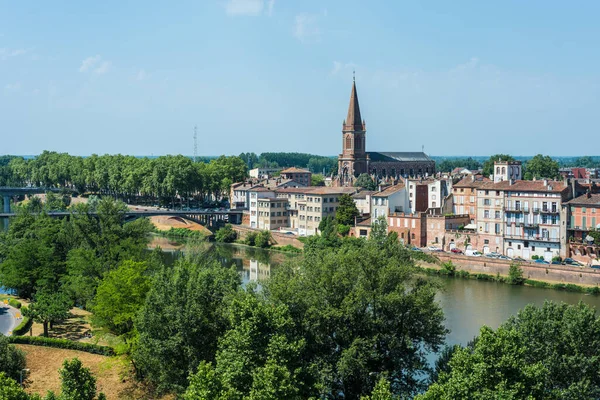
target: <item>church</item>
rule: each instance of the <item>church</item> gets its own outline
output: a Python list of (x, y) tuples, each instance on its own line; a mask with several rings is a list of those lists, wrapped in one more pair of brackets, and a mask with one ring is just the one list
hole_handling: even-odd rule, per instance
[(361, 116), (355, 81), (354, 78), (352, 88), (347, 116), (342, 127), (342, 152), (338, 158), (338, 173), (337, 184), (341, 186), (351, 186), (356, 178), (361, 174), (366, 173), (379, 179), (397, 179), (401, 177), (425, 177), (435, 173), (435, 162), (423, 152), (366, 152), (366, 125)]

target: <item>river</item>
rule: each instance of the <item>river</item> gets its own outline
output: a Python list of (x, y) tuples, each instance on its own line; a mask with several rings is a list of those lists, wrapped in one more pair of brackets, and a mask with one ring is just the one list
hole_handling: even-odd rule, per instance
[[(436, 297), (444, 311), (446, 327), (451, 331), (447, 337), (447, 343), (464, 345), (477, 335), (482, 324), (496, 328), (526, 305), (532, 303), (540, 306), (546, 300), (575, 304), (582, 301), (600, 309), (600, 296), (525, 286), (514, 286), (502, 283), (456, 278), (432, 277), (432, 279), (439, 279), (443, 288)], [(224, 266), (235, 264), (242, 277), (244, 283), (268, 279), (274, 269), (292, 255), (279, 252), (234, 245), (214, 244), (211, 249)], [(161, 243), (154, 242), (164, 248), (178, 249), (185, 251), (185, 247), (178, 243), (170, 241)], [(167, 255), (168, 261), (173, 261), (181, 253), (171, 252)]]

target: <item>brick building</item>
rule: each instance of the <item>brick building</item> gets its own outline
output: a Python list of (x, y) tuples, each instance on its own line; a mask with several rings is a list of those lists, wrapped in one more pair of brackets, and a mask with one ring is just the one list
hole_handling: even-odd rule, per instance
[(400, 242), (406, 245), (421, 247), (426, 246), (427, 240), (425, 214), (423, 213), (397, 212), (399, 213), (391, 213), (388, 217), (388, 232), (396, 232)]
[(368, 173), (378, 178), (392, 178), (397, 179), (401, 177), (427, 176), (435, 173), (435, 162), (423, 152), (366, 152), (366, 122), (362, 120), (355, 82), (353, 81), (348, 112), (342, 126), (342, 152), (338, 158), (338, 176), (335, 184), (342, 186), (351, 186), (355, 178), (362, 173)]
[(281, 178), (295, 181), (305, 186), (310, 186), (311, 184), (312, 173), (308, 170), (294, 167), (292, 167), (281, 171)]

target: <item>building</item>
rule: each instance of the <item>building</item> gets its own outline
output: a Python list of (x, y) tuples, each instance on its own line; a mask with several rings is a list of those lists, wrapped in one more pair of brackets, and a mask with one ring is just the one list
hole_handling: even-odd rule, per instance
[(370, 215), (371, 209), (372, 196), (378, 192), (376, 191), (361, 190), (361, 191), (353, 194), (352, 197), (361, 215)]
[(525, 259), (530, 259), (535, 255), (549, 261), (554, 257), (564, 254), (561, 250), (561, 243), (566, 243), (566, 239), (561, 232), (561, 209), (563, 205), (569, 198), (569, 188), (564, 181), (554, 181), (541, 180), (533, 181), (502, 182), (495, 184), (504, 188), (505, 200), (504, 254), (510, 257), (521, 257)]
[(393, 212), (388, 217), (388, 232), (393, 232), (397, 233), (400, 242), (408, 246), (425, 247), (427, 243), (426, 220), (425, 222), (426, 214), (421, 212), (415, 213)]
[(505, 161), (499, 160), (494, 162), (494, 182), (507, 181), (512, 180), (514, 181), (522, 179), (522, 165), (521, 161)]
[[(270, 210), (266, 210), (265, 201), (270, 201), (267, 199), (273, 199), (276, 197), (274, 191), (261, 186), (257, 186), (248, 190), (249, 200), (250, 227), (256, 229), (269, 229), (264, 227), (266, 225), (270, 225)], [(268, 211), (268, 215), (264, 213)]]
[(568, 215), (567, 232), (569, 250), (567, 255), (577, 260), (586, 264), (600, 264), (600, 244), (589, 240), (588, 235), (590, 231), (600, 230), (600, 194), (587, 193), (573, 199), (566, 203)]
[(449, 242), (446, 237), (446, 232), (460, 229), (469, 224), (470, 220), (469, 215), (444, 215), (429, 213), (422, 213), (423, 217), (424, 217), (423, 226), (425, 234), (425, 241), (422, 246), (430, 244), (437, 246), (445, 250), (450, 250), (454, 247), (455, 243), (451, 241)]
[(423, 152), (366, 152), (366, 122), (362, 120), (355, 81), (353, 81), (348, 112), (342, 126), (342, 152), (338, 158), (338, 175), (336, 184), (340, 186), (351, 186), (355, 178), (364, 173), (368, 173), (378, 178), (392, 178), (397, 179), (401, 177), (427, 176), (435, 173), (435, 162)]
[(476, 189), (476, 200), (477, 204), (476, 211), (476, 221), (475, 228), (479, 237), (479, 241), (483, 246), (481, 250), (485, 254), (492, 252), (503, 254), (504, 250), (504, 244), (505, 214), (504, 210), (505, 204), (504, 198), (505, 196), (503, 188), (492, 182), (482, 182)]
[(309, 170), (293, 167), (281, 171), (281, 176), (283, 179), (287, 179), (295, 181), (305, 186), (311, 186), (311, 182), (312, 174)]
[(251, 178), (258, 179), (265, 179), (270, 178), (273, 174), (278, 172), (281, 171), (281, 168), (265, 168), (260, 167), (249, 170), (249, 175)]
[(400, 183), (392, 186), (390, 186), (379, 192), (375, 193), (371, 197), (371, 217), (375, 220), (378, 218), (382, 217), (386, 219), (392, 213), (397, 213), (410, 212), (410, 207), (408, 193), (404, 184)]
[(477, 215), (477, 190), (484, 182), (490, 182), (490, 179), (487, 178), (480, 175), (470, 175), (453, 185), (452, 190), (453, 213), (461, 215), (466, 214), (470, 215), (472, 225), (476, 223)]
[(303, 187), (308, 186), (291, 179), (284, 179), (280, 177), (278, 178), (269, 178), (261, 180), (254, 180), (232, 184), (230, 188), (230, 207), (233, 209), (249, 209), (249, 200), (250, 202), (249, 190), (258, 187), (263, 187), (271, 190), (276, 189), (292, 187)]

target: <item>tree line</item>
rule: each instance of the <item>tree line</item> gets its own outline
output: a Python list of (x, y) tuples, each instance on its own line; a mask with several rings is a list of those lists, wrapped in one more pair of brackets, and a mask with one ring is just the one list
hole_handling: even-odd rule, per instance
[(20, 157), (0, 157), (0, 186), (38, 186), (54, 188), (66, 188), (76, 190), (81, 193), (94, 193), (108, 195), (125, 200), (131, 200), (141, 197), (156, 199), (171, 200), (177, 195), (202, 200), (208, 198), (218, 199), (228, 192), (231, 184), (245, 179), (247, 175), (247, 168), (244, 160), (234, 156), (229, 157), (223, 156), (204, 162), (194, 162), (188, 157), (180, 155), (171, 155), (154, 158), (142, 158), (120, 155), (93, 155), (89, 157), (74, 156), (64, 153), (46, 151), (31, 160)]
[(313, 173), (323, 173), (326, 175), (337, 174), (337, 157), (332, 157), (322, 156), (304, 153), (290, 152), (269, 152), (261, 153), (259, 157), (256, 153), (248, 152), (250, 153), (242, 153), (238, 156), (247, 163), (249, 169), (260, 167), (264, 168), (268, 167), (277, 168), (297, 167), (309, 169)]

